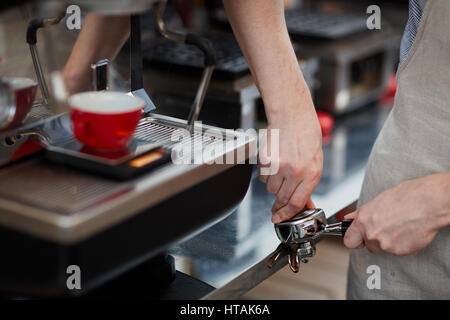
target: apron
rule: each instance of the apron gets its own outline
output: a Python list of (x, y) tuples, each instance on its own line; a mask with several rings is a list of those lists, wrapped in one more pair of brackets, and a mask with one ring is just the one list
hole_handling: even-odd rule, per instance
[[(360, 197), (359, 205), (366, 203), (385, 190), (394, 187), (403, 181), (417, 178), (435, 173), (450, 171), (450, 0), (431, 0), (426, 3), (416, 39), (408, 55), (399, 67), (397, 75), (398, 90), (396, 94), (394, 106), (379, 135), (370, 156)], [(450, 299), (450, 226), (440, 230), (431, 244), (417, 254), (406, 256), (396, 256), (388, 253), (372, 254), (367, 249), (351, 250), (348, 275), (347, 294), (349, 299)], [(380, 289), (368, 288), (367, 281), (372, 279), (371, 264), (379, 267)]]

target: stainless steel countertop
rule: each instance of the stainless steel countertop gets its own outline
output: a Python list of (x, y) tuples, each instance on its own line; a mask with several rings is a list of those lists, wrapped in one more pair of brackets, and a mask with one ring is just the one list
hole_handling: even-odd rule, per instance
[[(222, 221), (196, 236), (171, 249), (170, 254), (174, 255), (177, 269), (216, 288), (206, 299), (236, 299), (266, 279), (286, 265), (287, 259), (279, 261), (271, 270), (267, 266), (267, 259), (279, 243), (270, 219), (270, 210), (275, 197), (266, 192), (266, 186), (258, 180), (256, 172), (254, 172), (248, 193), (238, 209)], [(372, 106), (337, 119), (331, 141), (324, 146), (324, 170), (322, 179), (312, 198), (316, 206), (322, 208), (329, 218), (353, 202), (358, 199), (366, 165), (370, 151), (391, 108)], [(312, 257), (309, 263), (315, 263)]]

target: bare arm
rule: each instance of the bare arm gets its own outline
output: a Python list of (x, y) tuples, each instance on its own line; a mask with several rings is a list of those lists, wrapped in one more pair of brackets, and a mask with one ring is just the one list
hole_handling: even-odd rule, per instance
[[(258, 87), (266, 104), (267, 115), (271, 121), (281, 114), (283, 110), (290, 107), (281, 103), (286, 95), (291, 96), (293, 91), (300, 92), (299, 96), (307, 100), (309, 99), (309, 92), (300, 70), (286, 27), (284, 16), (284, 8), (283, 1), (247, 0), (223, 0), (224, 4), (235, 35), (247, 59)], [(299, 109), (311, 108), (311, 102), (294, 106)]]
[(267, 183), (267, 188), (270, 193), (277, 195), (276, 201), (272, 209), (272, 221), (276, 222), (290, 218), (305, 206), (311, 206), (310, 196), (320, 179), (322, 171), (321, 131), (309, 91), (301, 72), (288, 34), (284, 16), (284, 3), (280, 0), (223, 0), (226, 11), (236, 37), (244, 53), (263, 99), (270, 129), (279, 129), (279, 159), (262, 159), (261, 152), (259, 158), (262, 164), (269, 162), (279, 166), (278, 172), (270, 175), (260, 175), (261, 180)]
[(86, 17), (83, 27), (75, 44), (63, 72), (63, 77), (70, 93), (88, 90), (91, 81), (90, 74), (90, 65), (101, 59), (113, 60), (129, 36), (130, 30), (130, 20), (129, 16), (103, 16), (92, 13), (88, 13)]

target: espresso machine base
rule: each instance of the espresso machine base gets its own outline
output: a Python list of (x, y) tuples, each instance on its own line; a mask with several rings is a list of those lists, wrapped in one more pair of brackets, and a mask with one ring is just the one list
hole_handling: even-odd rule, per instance
[[(0, 243), (15, 245), (4, 246), (2, 252), (2, 263), (0, 267), (0, 293), (7, 295), (15, 295), (31, 297), (62, 297), (81, 296), (145, 262), (164, 251), (177, 242), (193, 235), (223, 218), (234, 209), (245, 196), (252, 173), (252, 165), (247, 164), (233, 167), (149, 209), (142, 212), (127, 220), (91, 237), (76, 243), (64, 244), (44, 239), (3, 227), (0, 228)], [(81, 272), (81, 289), (68, 289), (67, 281), (71, 273), (67, 271), (70, 266), (77, 266)]]

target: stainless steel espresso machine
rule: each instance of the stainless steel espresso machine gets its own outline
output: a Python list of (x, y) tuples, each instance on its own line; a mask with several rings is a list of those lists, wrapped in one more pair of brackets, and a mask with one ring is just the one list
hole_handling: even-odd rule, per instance
[[(164, 24), (163, 17), (166, 0), (157, 4), (157, 23), (160, 36), (196, 45), (205, 55), (205, 67), (188, 120), (157, 115), (146, 109), (126, 153), (108, 155), (85, 152), (82, 145), (74, 138), (70, 118), (67, 112), (61, 112), (53, 95), (57, 88), (48, 85), (36, 43), (40, 30), (57, 26), (62, 20), (67, 5), (78, 4), (84, 13), (90, 11), (102, 14), (132, 14), (131, 23), (130, 55), (131, 83), (130, 94), (145, 95), (142, 84), (139, 27), (139, 13), (149, 10), (154, 4), (149, 0), (55, 1), (43, 0), (25, 3), (34, 15), (28, 28), (27, 40), (42, 99), (35, 101), (23, 121), (16, 123), (10, 122), (18, 112), (19, 101), (10, 83), (2, 78), (0, 86), (0, 237), (2, 262), (0, 266), (0, 297), (83, 297), (102, 292), (130, 296), (138, 283), (152, 297), (160, 298), (166, 294), (168, 288), (177, 283), (173, 262), (164, 252), (175, 243), (192, 236), (224, 218), (238, 205), (245, 195), (250, 182), (256, 149), (256, 139), (239, 132), (208, 126), (196, 127), (196, 123), (214, 66), (214, 54), (208, 42), (194, 34), (170, 31)], [(195, 152), (182, 154), (185, 161), (172, 162), (177, 147), (186, 150), (210, 150), (208, 161), (194, 161)], [(74, 267), (81, 269), (81, 286), (76, 288), (68, 287), (68, 279)], [(105, 79), (104, 69), (94, 61), (94, 79)], [(189, 133), (182, 141), (174, 141), (173, 136), (178, 129)], [(125, 279), (130, 287), (124, 288), (116, 279)], [(95, 89), (107, 89), (105, 84)]]

